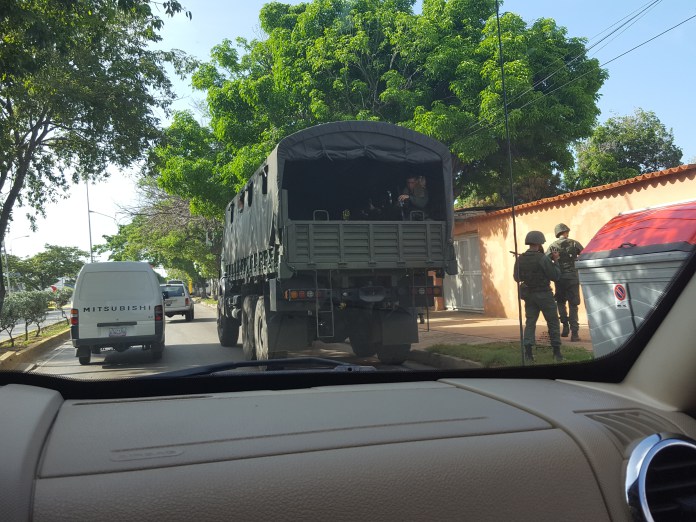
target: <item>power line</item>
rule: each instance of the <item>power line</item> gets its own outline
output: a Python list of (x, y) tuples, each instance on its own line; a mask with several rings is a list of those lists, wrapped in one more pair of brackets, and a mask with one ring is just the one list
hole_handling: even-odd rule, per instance
[[(540, 85), (547, 81), (559, 72), (564, 70), (575, 61), (586, 55), (587, 51), (592, 49), (614, 34), (614, 39), (643, 17), (648, 11), (663, 1), (661, 0), (652, 0), (615, 22), (611, 25), (591, 38), (590, 41), (608, 31), (619, 24), (621, 24), (598, 41), (568, 61), (557, 59), (552, 63), (541, 69), (540, 73), (546, 70), (559, 61), (563, 64), (547, 76), (536, 82), (526, 90), (509, 101), (507, 105), (511, 104), (534, 90)], [(479, 120), (463, 132), (465, 132), (478, 126), (493, 125), (500, 122), (498, 121), (488, 124)], [(610, 42), (602, 46), (598, 51), (607, 46)]]
[[(601, 68), (611, 63), (658, 38), (689, 21), (696, 18), (696, 15), (692, 15), (671, 27), (652, 37), (644, 41), (630, 49), (600, 64)], [(581, 79), (592, 71), (588, 71), (580, 75), (545, 93), (541, 96), (530, 101), (520, 106), (515, 108), (516, 111), (538, 102), (544, 98), (569, 85)], [(468, 128), (471, 129), (480, 124), (483, 127), (464, 136), (464, 139), (468, 138), (483, 130), (489, 129), (502, 122), (500, 119), (491, 122), (484, 122), (480, 121)], [(514, 99), (520, 99), (518, 97)]]

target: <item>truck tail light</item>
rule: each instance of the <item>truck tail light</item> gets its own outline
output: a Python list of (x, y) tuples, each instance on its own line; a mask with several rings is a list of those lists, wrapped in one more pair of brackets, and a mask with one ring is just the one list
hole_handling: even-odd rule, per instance
[(71, 326), (78, 326), (79, 322), (79, 314), (78, 309), (77, 309), (72, 308), (70, 312), (70, 322)]
[(155, 316), (155, 321), (162, 321), (163, 319), (163, 309), (162, 305), (156, 305), (154, 310)]
[(322, 299), (328, 294), (323, 290), (301, 289), (291, 289), (289, 290), (285, 290), (283, 294), (284, 299), (288, 301), (307, 301), (317, 299)]
[(427, 286), (425, 287), (422, 286), (418, 287), (412, 287), (412, 293), (415, 295), (426, 296), (424, 295), (438, 297), (442, 295), (442, 288), (438, 286)]

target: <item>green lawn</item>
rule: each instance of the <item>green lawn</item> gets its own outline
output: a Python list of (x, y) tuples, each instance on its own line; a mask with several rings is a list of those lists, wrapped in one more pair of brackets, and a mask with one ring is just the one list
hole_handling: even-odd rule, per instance
[[(519, 343), (496, 342), (492, 343), (473, 345), (435, 345), (426, 349), (430, 352), (447, 355), (480, 363), (484, 367), (520, 366), (521, 362), (521, 352)], [(561, 352), (566, 362), (590, 361), (593, 357), (592, 352), (585, 349), (571, 346), (562, 345)], [(534, 349), (535, 364), (554, 364), (551, 346), (537, 345)]]

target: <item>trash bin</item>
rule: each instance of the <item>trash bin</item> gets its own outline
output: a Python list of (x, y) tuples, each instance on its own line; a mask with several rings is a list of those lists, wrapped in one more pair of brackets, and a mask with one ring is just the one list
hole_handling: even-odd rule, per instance
[(627, 338), (632, 335), (653, 309), (677, 271), (696, 247), (696, 200), (622, 213), (612, 219), (599, 230), (582, 252), (576, 262), (587, 314), (595, 357), (606, 355), (621, 347)]

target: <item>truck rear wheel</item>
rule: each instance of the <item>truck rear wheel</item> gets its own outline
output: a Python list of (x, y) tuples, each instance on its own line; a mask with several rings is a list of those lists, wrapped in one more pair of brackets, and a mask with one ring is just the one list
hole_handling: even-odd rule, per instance
[(242, 329), (242, 341), (244, 354), (246, 360), (255, 360), (257, 359), (255, 347), (255, 323), (254, 318), (256, 310), (256, 302), (259, 297), (255, 295), (245, 296), (242, 305), (242, 319), (241, 323)]
[(377, 352), (377, 348), (376, 343), (364, 341), (359, 339), (355, 339), (355, 335), (351, 335), (350, 340), (351, 347), (354, 354), (359, 357), (369, 357), (374, 356)]
[(274, 352), (274, 348), (277, 344), (278, 340), (278, 330), (272, 319), (272, 313), (266, 309), (264, 297), (259, 297), (256, 303), (255, 320), (255, 349), (256, 359), (261, 360), (266, 360), (273, 357)]
[(239, 338), (239, 334), (240, 326), (239, 322), (231, 318), (225, 317), (218, 305), (217, 316), (217, 331), (220, 344), (224, 347), (231, 347), (236, 346)]
[(158, 361), (162, 359), (164, 347), (164, 341), (160, 342), (154, 342), (150, 345), (152, 360), (154, 361)]
[(399, 345), (390, 345), (379, 347), (377, 354), (378, 358), (382, 364), (393, 365), (401, 365), (406, 361), (411, 348), (411, 344), (401, 344)]

